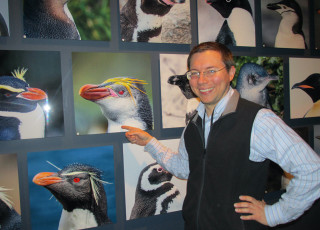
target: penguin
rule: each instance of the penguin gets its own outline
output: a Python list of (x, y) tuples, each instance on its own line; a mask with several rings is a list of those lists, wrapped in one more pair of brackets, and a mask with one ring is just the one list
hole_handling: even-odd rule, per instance
[(298, 3), (294, 0), (284, 0), (277, 3), (271, 3), (267, 5), (268, 9), (275, 11), (280, 14), (282, 18), (280, 22), (277, 34), (275, 40), (275, 48), (287, 48), (306, 49), (307, 47), (305, 41), (305, 37), (302, 29), (303, 21), (303, 17), (301, 9)]
[(81, 38), (73, 18), (68, 8), (67, 4), (69, 0), (24, 0), (23, 16), (24, 30), (24, 37), (29, 38), (56, 39), (67, 39), (80, 40)]
[(266, 70), (261, 66), (257, 64), (253, 63), (245, 63), (241, 68), (237, 79), (236, 88), (242, 98), (243, 98), (261, 105), (267, 108), (271, 108), (268, 99), (268, 91), (266, 87), (270, 81), (278, 80), (278, 76), (268, 74)]
[(307, 93), (307, 95), (309, 95), (312, 100), (313, 104), (311, 108), (306, 112), (304, 116), (305, 118), (310, 117), (319, 117), (320, 115), (320, 73), (314, 73), (310, 75), (306, 78), (306, 79), (301, 82), (294, 84), (291, 89), (300, 89)]
[(186, 126), (190, 120), (194, 115), (196, 113), (196, 109), (200, 101), (198, 97), (194, 94), (190, 86), (189, 81), (185, 75), (186, 74), (182, 75), (173, 75), (169, 77), (167, 82), (172, 85), (175, 85), (179, 87), (182, 93), (188, 101), (187, 102), (186, 116), (185, 120)]
[(89, 165), (77, 163), (73, 163), (56, 172), (43, 172), (39, 173), (33, 177), (33, 183), (42, 186), (50, 191), (53, 195), (61, 204), (63, 208), (59, 224), (59, 230), (68, 230), (89, 228), (111, 223), (111, 221), (108, 216), (107, 209), (107, 197), (102, 183), (108, 183), (102, 180), (102, 173), (100, 170)]
[(3, 230), (18, 230), (22, 229), (21, 226), (21, 217), (14, 209), (10, 200), (8, 196), (5, 192), (9, 190), (2, 187), (0, 187), (0, 229)]
[(27, 69), (22, 68), (14, 71), (11, 76), (0, 76), (0, 140), (14, 140), (18, 139), (41, 138), (45, 137), (45, 117), (43, 109), (39, 104), (39, 102), (47, 99), (47, 95), (43, 90), (36, 88), (31, 88), (24, 78)]
[(125, 131), (120, 127), (123, 125), (128, 125), (137, 127), (144, 130), (153, 128), (153, 119), (151, 106), (147, 95), (143, 85), (147, 83), (145, 81), (133, 78), (125, 77), (119, 77), (115, 78), (111, 78), (99, 85), (88, 84), (81, 87), (79, 91), (80, 96), (87, 100), (94, 102), (100, 106), (103, 114), (108, 119), (108, 128), (107, 132), (120, 132)]
[(9, 36), (8, 28), (6, 23), (1, 13), (0, 14), (0, 36)]
[(225, 18), (225, 20), (217, 36), (216, 41), (217, 42), (227, 45), (240, 46), (251, 46), (251, 47), (256, 45), (255, 36), (255, 24), (253, 18), (252, 9), (248, 0), (207, 0), (207, 3), (210, 5), (221, 14), (221, 16)]
[(141, 172), (139, 176), (138, 183), (136, 189), (135, 198), (135, 202), (131, 212), (130, 219), (133, 219), (155, 215), (167, 213), (172, 209), (174, 211), (181, 210), (182, 206), (181, 198), (179, 190), (171, 182), (172, 174), (164, 170), (160, 165), (156, 163), (152, 163), (145, 167)]
[(172, 7), (176, 4), (180, 4), (185, 2), (185, 0), (151, 0), (147, 1), (141, 0), (128, 0), (126, 4), (122, 8), (120, 14), (120, 19), (121, 33), (122, 41), (143, 42), (161, 42), (160, 36), (162, 28), (162, 20), (165, 15), (168, 14)]

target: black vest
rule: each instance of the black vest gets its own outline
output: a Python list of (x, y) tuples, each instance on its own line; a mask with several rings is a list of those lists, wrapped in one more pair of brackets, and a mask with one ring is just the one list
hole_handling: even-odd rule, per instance
[(190, 173), (187, 186), (187, 193), (183, 207), (183, 216), (185, 220), (185, 229), (192, 230), (231, 230), (250, 229), (255, 230), (262, 229), (266, 229), (266, 227), (254, 221), (242, 221), (239, 214), (235, 212), (234, 203), (239, 202), (239, 195), (248, 195), (260, 200), (263, 198), (267, 178), (269, 161), (258, 163), (249, 160), (250, 148), (250, 140), (252, 127), (255, 117), (261, 106), (240, 98), (237, 93), (231, 99), (231, 104), (222, 115), (212, 126), (208, 138), (208, 144), (206, 150), (204, 147), (204, 140), (202, 128), (202, 119), (197, 115), (189, 122), (184, 135), (186, 149), (188, 153)]

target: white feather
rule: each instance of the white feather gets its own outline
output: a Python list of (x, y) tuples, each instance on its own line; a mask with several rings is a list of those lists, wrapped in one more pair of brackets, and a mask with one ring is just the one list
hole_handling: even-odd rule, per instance
[(71, 212), (69, 212), (65, 210), (63, 210), (61, 216), (59, 224), (59, 230), (73, 230), (89, 228), (98, 226), (98, 225), (92, 212), (82, 209), (75, 209)]

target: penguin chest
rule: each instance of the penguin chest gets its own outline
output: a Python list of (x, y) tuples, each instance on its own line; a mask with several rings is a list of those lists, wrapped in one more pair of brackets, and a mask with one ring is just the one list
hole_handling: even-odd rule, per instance
[(251, 15), (248, 11), (241, 8), (234, 8), (231, 13), (228, 19), (227, 18), (228, 24), (230, 29), (233, 33), (237, 46), (255, 46), (256, 41), (255, 40), (255, 25), (253, 19)]
[(297, 33), (293, 33), (292, 29), (294, 25), (297, 21), (298, 19), (295, 17), (289, 17), (287, 16), (281, 20), (275, 41), (275, 47), (286, 48), (296, 48), (305, 49), (305, 43), (304, 38), (301, 34)]
[(89, 228), (98, 226), (98, 225), (95, 218), (93, 213), (91, 211), (82, 209), (75, 209), (71, 212), (69, 212), (63, 209), (60, 220), (59, 225), (59, 230), (73, 230)]
[(304, 117), (319, 117), (320, 115), (320, 100), (316, 102), (313, 105), (308, 111), (305, 115)]

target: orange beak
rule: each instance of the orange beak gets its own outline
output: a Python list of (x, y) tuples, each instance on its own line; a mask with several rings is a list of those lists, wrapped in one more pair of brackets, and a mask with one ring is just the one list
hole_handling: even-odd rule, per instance
[(62, 178), (58, 177), (56, 173), (50, 172), (41, 172), (34, 176), (33, 180), (32, 181), (36, 184), (41, 186), (45, 186), (61, 182), (62, 180)]

